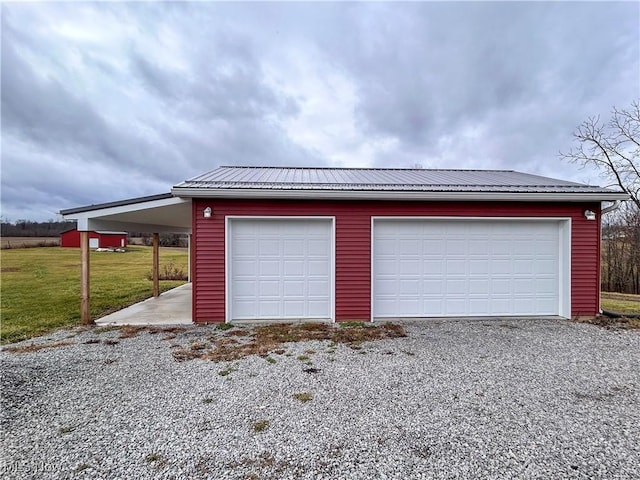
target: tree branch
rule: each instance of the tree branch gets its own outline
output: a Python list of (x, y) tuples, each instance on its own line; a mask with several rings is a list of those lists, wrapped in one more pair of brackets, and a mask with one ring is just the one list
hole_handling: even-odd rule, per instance
[(607, 123), (602, 125), (599, 117), (590, 117), (579, 126), (574, 133), (574, 138), (577, 143), (568, 153), (560, 153), (561, 158), (567, 161), (580, 164), (584, 167), (590, 165), (601, 171), (602, 175), (610, 179), (623, 191), (629, 194), (633, 203), (640, 211), (640, 100), (633, 102), (630, 110), (612, 108), (612, 118)]

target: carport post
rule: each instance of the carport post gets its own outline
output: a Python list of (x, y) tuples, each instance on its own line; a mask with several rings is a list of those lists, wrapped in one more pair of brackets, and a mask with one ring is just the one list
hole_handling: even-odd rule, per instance
[(159, 233), (153, 233), (153, 296), (157, 298), (160, 294), (159, 287)]
[(90, 318), (90, 266), (89, 231), (80, 231), (81, 263), (81, 322), (85, 325), (92, 325), (96, 323)]
[(191, 283), (191, 251), (192, 239), (192, 235), (193, 234), (189, 233), (187, 239), (188, 256), (187, 265), (187, 281)]

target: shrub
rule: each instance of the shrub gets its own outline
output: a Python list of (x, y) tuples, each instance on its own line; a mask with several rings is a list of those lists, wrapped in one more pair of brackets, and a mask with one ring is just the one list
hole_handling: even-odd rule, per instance
[[(159, 280), (181, 280), (188, 281), (188, 275), (184, 271), (182, 267), (177, 266), (170, 262), (162, 267), (159, 272)], [(149, 271), (147, 274), (147, 280), (153, 280), (153, 271)]]

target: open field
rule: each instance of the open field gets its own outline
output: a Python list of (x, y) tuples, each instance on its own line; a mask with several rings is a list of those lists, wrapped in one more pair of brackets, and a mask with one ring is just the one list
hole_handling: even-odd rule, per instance
[(52, 246), (60, 244), (60, 237), (2, 237), (0, 240), (0, 249), (17, 248), (23, 248), (43, 246)]
[(602, 292), (601, 297), (601, 308), (604, 310), (620, 313), (633, 314), (640, 314), (640, 295), (626, 294), (607, 292)]
[[(2, 321), (0, 336), (2, 343), (12, 342), (38, 335), (60, 327), (78, 324), (80, 317), (80, 250), (76, 248), (44, 247), (46, 248), (11, 249), (2, 251), (0, 312)], [(152, 247), (134, 246), (125, 253), (107, 253), (91, 252), (91, 318), (97, 318), (152, 296), (152, 282), (146, 278), (152, 267)], [(160, 272), (170, 263), (187, 273), (187, 254), (185, 249), (160, 248)], [(161, 292), (180, 285), (184, 281), (160, 281)]]

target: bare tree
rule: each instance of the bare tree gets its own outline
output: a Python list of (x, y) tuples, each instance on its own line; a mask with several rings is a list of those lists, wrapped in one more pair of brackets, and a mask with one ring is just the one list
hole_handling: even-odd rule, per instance
[(580, 125), (573, 134), (577, 144), (567, 153), (560, 153), (561, 158), (570, 162), (585, 166), (593, 166), (610, 182), (608, 186), (616, 186), (630, 195), (630, 201), (625, 203), (615, 214), (610, 214), (603, 224), (602, 275), (602, 289), (606, 291), (633, 293), (640, 293), (640, 100), (635, 100), (629, 109), (621, 109), (613, 108), (610, 120), (604, 124), (599, 117), (591, 117)]
[(580, 125), (574, 133), (574, 137), (578, 144), (567, 153), (559, 153), (562, 159), (585, 166), (595, 166), (605, 178), (611, 180), (609, 186), (617, 186), (629, 195), (636, 208), (640, 211), (640, 99), (632, 102), (631, 108), (618, 110), (614, 106), (611, 118), (607, 123), (601, 122), (600, 116), (591, 117)]

